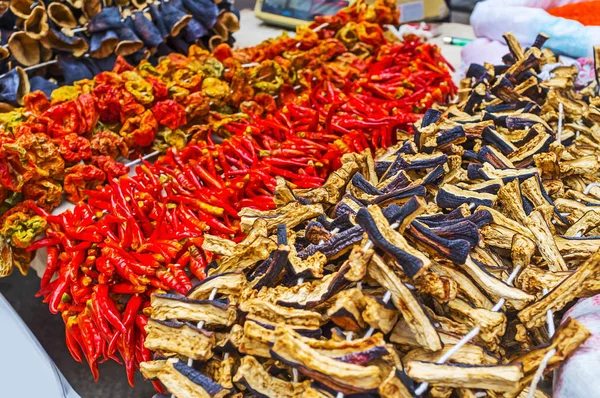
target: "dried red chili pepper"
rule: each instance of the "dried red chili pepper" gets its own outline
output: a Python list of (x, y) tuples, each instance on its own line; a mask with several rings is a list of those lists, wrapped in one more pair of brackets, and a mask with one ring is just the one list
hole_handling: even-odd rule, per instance
[(152, 109), (154, 116), (160, 125), (166, 126), (173, 130), (174, 130), (186, 124), (186, 109), (180, 104), (172, 100), (166, 100), (155, 103)]

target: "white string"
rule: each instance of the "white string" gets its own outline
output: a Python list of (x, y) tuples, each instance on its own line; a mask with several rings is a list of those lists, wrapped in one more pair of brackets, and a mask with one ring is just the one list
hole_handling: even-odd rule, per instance
[[(466, 335), (455, 345), (437, 360), (435, 364), (444, 364), (448, 360), (470, 341), (480, 333), (481, 329), (480, 325), (478, 325)], [(516, 265), (506, 281), (507, 285), (512, 285), (512, 283), (520, 271), (522, 266)], [(420, 396), (427, 390), (429, 383), (423, 381), (415, 391), (415, 395)], [(503, 306), (505, 302), (505, 298), (501, 298), (494, 306), (491, 311), (494, 312), (498, 312)]]
[(585, 191), (584, 189), (584, 194), (587, 195), (588, 195), (593, 187), (600, 187), (600, 183), (598, 182), (593, 182), (586, 186)]
[[(543, 357), (531, 383), (528, 394), (527, 398), (534, 398), (539, 382), (543, 379), (543, 375), (546, 368), (548, 364), (550, 359), (556, 354), (556, 349), (552, 349)], [(546, 319), (548, 334), (551, 340), (555, 332), (555, 328), (553, 318), (553, 314), (552, 310), (548, 310), (546, 314)], [(543, 287), (543, 294), (545, 297), (548, 293), (548, 289)]]
[(559, 112), (558, 125), (558, 129), (556, 137), (557, 143), (561, 144), (563, 122), (564, 113), (562, 101), (559, 104)]

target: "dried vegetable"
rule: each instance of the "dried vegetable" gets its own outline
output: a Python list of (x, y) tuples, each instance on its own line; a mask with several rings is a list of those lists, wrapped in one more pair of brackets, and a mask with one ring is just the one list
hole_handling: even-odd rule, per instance
[[(385, 146), (394, 142), (395, 128), (407, 129), (418, 118), (417, 114), (436, 101), (443, 101), (454, 93), (455, 88), (435, 46), (410, 40), (403, 44), (387, 42), (381, 29), (374, 19), (353, 27), (360, 32), (363, 24), (377, 33), (363, 46), (328, 37), (336, 33), (331, 30), (322, 30), (323, 37), (300, 37), (290, 41), (285, 36), (272, 46), (297, 60), (296, 64), (279, 55), (245, 69), (235, 58), (248, 58), (248, 50), (232, 53), (228, 46), (221, 46), (214, 57), (196, 47), (192, 48), (188, 57), (172, 54), (155, 67), (146, 61), (134, 68), (121, 60), (113, 72), (102, 72), (91, 81), (86, 80), (55, 90), (49, 102), (40, 91), (25, 96), (25, 107), (1, 115), (4, 134), (0, 196), (9, 208), (21, 199), (32, 200), (49, 212), (61, 203), (63, 189), (67, 198), (76, 203), (84, 199), (83, 191), (101, 186), (109, 179), (126, 174), (128, 169), (115, 161), (140, 155), (151, 149), (164, 150), (172, 145), (182, 149), (190, 135), (201, 147), (212, 132), (227, 137), (252, 133), (257, 138), (232, 141), (254, 151), (264, 162), (263, 171), (313, 185), (322, 182), (330, 170), (339, 167), (340, 153), (367, 148), (366, 136), (374, 146)], [(234, 163), (235, 172), (226, 177), (242, 176), (250, 158), (244, 157), (244, 163)], [(228, 160), (220, 163), (227, 172), (230, 168)], [(361, 50), (356, 53), (347, 51), (358, 46)]]
[[(222, 46), (210, 68), (224, 65), (223, 80), (207, 76), (202, 84), (216, 109), (226, 108), (233, 100), (245, 113), (210, 112), (203, 96), (181, 90), (190, 111), (209, 116), (210, 123), (193, 125), (186, 132), (192, 136), (190, 144), (181, 149), (173, 148), (153, 164), (143, 162), (133, 177), (110, 178), (107, 186), (93, 190), (97, 177), (91, 172), (74, 179), (73, 189), (67, 192), (75, 201), (83, 199), (73, 210), (54, 216), (35, 206), (30, 207), (48, 223), (45, 238), (32, 244), (28, 251), (47, 246), (50, 254), (40, 293), (52, 312), (62, 314), (67, 328), (67, 342), (75, 359), (86, 359), (96, 377), (98, 360), (116, 358), (117, 350), (125, 362), (130, 380), (137, 365), (148, 358), (149, 351), (140, 343), (146, 339), (144, 309), (150, 305), (149, 298), (153, 292), (173, 290), (185, 295), (195, 279), (202, 280), (206, 277), (204, 269), (212, 259), (211, 253), (202, 251), (203, 235), (207, 231), (223, 239), (241, 241), (245, 235), (240, 226), (238, 211), (245, 206), (264, 211), (274, 208), (273, 193), (279, 176), (288, 179), (298, 188), (313, 188), (322, 185), (329, 174), (341, 165), (340, 158), (344, 153), (373, 146), (387, 146), (396, 143), (395, 131), (417, 119), (416, 113), (438, 100), (446, 100), (455, 90), (443, 59), (435, 46), (410, 39), (403, 43), (388, 42), (375, 16), (368, 25), (380, 42), (371, 41), (368, 53), (354, 54), (338, 39), (325, 37), (306, 42), (302, 39), (290, 45), (295, 53), (309, 52), (311, 59), (320, 53), (318, 67), (312, 61), (294, 68), (283, 57), (265, 61), (246, 71)], [(396, 106), (385, 107), (369, 120), (359, 123), (370, 109), (363, 102), (370, 98), (383, 104), (396, 91)], [(165, 115), (161, 124), (179, 123), (179, 113), (153, 106), (152, 113)], [(331, 98), (341, 101), (352, 96), (347, 91), (362, 89), (365, 97), (356, 97), (351, 104), (323, 105)], [(96, 329), (83, 330), (80, 319), (91, 319)], [(121, 324), (130, 311), (137, 314), (123, 331)], [(220, 144), (212, 143), (213, 133), (226, 139)], [(241, 85), (233, 93), (224, 81)], [(386, 3), (382, 1), (369, 6), (381, 11)], [(93, 308), (98, 300), (110, 303), (98, 309)], [(114, 145), (107, 149), (105, 156), (119, 151)], [(175, 129), (170, 130), (176, 140), (184, 139)], [(330, 120), (342, 127), (329, 131)], [(173, 56), (169, 59), (175, 64), (186, 59)], [(190, 78), (191, 87), (202, 83)], [(340, 66), (352, 65), (350, 72)], [(388, 6), (383, 22), (391, 12)], [(331, 36), (331, 29), (321, 33)], [(300, 87), (293, 90), (297, 79)], [(433, 70), (435, 74), (419, 73)], [(133, 296), (137, 304), (130, 304)]]
[[(80, 79), (91, 78), (101, 71), (111, 71), (117, 55), (125, 57), (135, 65), (146, 58), (157, 64), (159, 57), (175, 52), (187, 54), (190, 45), (198, 44), (211, 50), (221, 43), (234, 44), (232, 33), (239, 30), (239, 16), (233, 7), (232, 1), (195, 0), (155, 1), (53, 1), (15, 0), (0, 2), (0, 66), (2, 93), (0, 100), (3, 106), (20, 104), (22, 95), (16, 91), (15, 80), (24, 88), (24, 92), (40, 90), (48, 93), (57, 87), (57, 83), (71, 84)], [(35, 75), (29, 80), (21, 67)]]
[[(145, 344), (156, 355), (140, 367), (145, 377), (158, 381), (178, 397), (211, 396), (325, 397), (364, 394), (386, 397), (413, 397), (419, 383), (428, 382), (430, 396), (474, 397), (484, 393), (493, 397), (527, 396), (533, 376), (551, 352), (545, 368), (548, 375), (590, 337), (590, 333), (577, 319), (566, 319), (550, 339), (544, 328), (548, 310), (560, 313), (577, 299), (599, 294), (600, 250), (598, 206), (600, 195), (596, 82), (579, 94), (572, 91), (577, 69), (557, 66), (551, 79), (543, 82), (535, 75), (543, 65), (556, 63), (556, 56), (541, 48), (546, 38), (540, 35), (534, 47), (523, 49), (511, 34), (505, 35), (511, 51), (504, 66), (472, 65), (460, 88), (458, 104), (429, 110), (414, 127), (414, 135), (372, 157), (370, 151), (342, 156), (342, 167), (330, 176), (321, 188), (297, 189), (279, 177), (275, 194), (276, 210), (242, 209), (240, 227), (247, 237), (235, 243), (213, 234), (204, 234), (203, 249), (215, 256), (206, 269), (207, 277), (185, 295), (153, 294)], [(195, 361), (193, 367), (185, 363), (188, 356)], [(461, 338), (471, 336), (463, 346)]]

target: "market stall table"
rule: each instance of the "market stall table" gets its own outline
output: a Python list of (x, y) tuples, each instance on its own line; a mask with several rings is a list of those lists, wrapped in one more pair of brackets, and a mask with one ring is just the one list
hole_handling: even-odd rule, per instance
[[(112, 362), (100, 365), (101, 377), (99, 383), (95, 383), (86, 365), (76, 363), (71, 357), (64, 344), (64, 328), (61, 318), (48, 313), (47, 306), (34, 296), (39, 288), (39, 279), (33, 270), (26, 278), (17, 273), (6, 279), (0, 280), (0, 291), (6, 298), (29, 327), (69, 382), (75, 390), (80, 392), (85, 397), (104, 397), (108, 396), (129, 397), (151, 397), (154, 391), (152, 385), (148, 382), (144, 382), (139, 374), (136, 375), (136, 388), (132, 389), (128, 386), (126, 378), (121, 366)], [(265, 25), (255, 18), (253, 12), (245, 9), (241, 14), (241, 30), (235, 34), (238, 46), (243, 47), (254, 45), (266, 39), (275, 37), (281, 33), (281, 29)], [(440, 46), (444, 56), (455, 68), (459, 69), (461, 47), (443, 44), (443, 36), (450, 36), (469, 38), (473, 38), (471, 26), (451, 23), (440, 25), (440, 35), (431, 41)], [(39, 273), (45, 262), (39, 261), (31, 265)], [(3, 373), (3, 377), (14, 377), (14, 375)], [(69, 204), (63, 204), (63, 210)]]

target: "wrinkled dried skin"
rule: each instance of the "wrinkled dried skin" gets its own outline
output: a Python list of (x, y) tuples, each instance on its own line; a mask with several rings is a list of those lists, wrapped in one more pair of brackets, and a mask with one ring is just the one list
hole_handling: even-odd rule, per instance
[(309, 386), (310, 382), (309, 380), (299, 383), (287, 382), (270, 375), (257, 360), (257, 359), (251, 356), (246, 356), (241, 359), (241, 363), (234, 377), (233, 381), (237, 383), (241, 382), (245, 384), (251, 391), (260, 396), (290, 398), (300, 397)]
[(517, 392), (519, 385), (519, 381), (523, 376), (523, 371), (520, 365), (490, 365), (490, 366), (438, 364), (418, 361), (409, 361), (406, 366), (406, 373), (417, 382), (427, 382), (433, 385), (458, 388), (469, 388), (502, 391)]
[(533, 350), (512, 360), (511, 363), (518, 363), (522, 364), (525, 377), (520, 383), (523, 387), (529, 385), (532, 378), (539, 367), (545, 355), (552, 350), (556, 350), (556, 353), (549, 360), (546, 367), (546, 371), (550, 371), (555, 368), (573, 354), (577, 348), (587, 340), (591, 335), (584, 325), (575, 319), (569, 318), (566, 322), (561, 325), (552, 338), (550, 344)]
[(415, 334), (416, 338), (420, 345), (431, 351), (437, 351), (441, 349), (442, 345), (438, 335), (434, 327), (424, 311), (421, 305), (413, 295), (411, 291), (407, 288), (388, 266), (379, 255), (373, 255), (368, 270), (369, 276), (375, 280), (388, 291), (391, 291), (391, 300), (394, 305), (400, 312), (411, 331)]
[(570, 226), (568, 230), (563, 234), (566, 236), (573, 237), (580, 236), (584, 236), (593, 229), (600, 226), (600, 214), (592, 211), (589, 211), (582, 216), (577, 222)]
[(496, 302), (501, 298), (505, 298), (508, 306), (517, 309), (522, 309), (529, 303), (535, 300), (535, 297), (526, 293), (519, 289), (508, 285), (502, 281), (489, 274), (470, 259), (468, 259), (464, 265), (459, 266)]
[(377, 226), (379, 231), (383, 236), (385, 240), (394, 246), (414, 257), (418, 263), (419, 269), (413, 277), (417, 277), (428, 269), (431, 264), (430, 259), (423, 254), (423, 253), (411, 246), (401, 234), (391, 228), (384, 216), (381, 210), (378, 206), (369, 206), (368, 209), (369, 213), (373, 218)]
[(374, 366), (360, 366), (333, 359), (320, 354), (296, 337), (291, 330), (279, 326), (276, 330), (276, 339), (271, 351), (274, 357), (296, 368), (302, 373), (317, 380), (331, 388), (348, 394), (354, 392), (364, 392), (376, 390), (383, 380), (378, 367)]
[(257, 219), (265, 219), (267, 228), (270, 233), (274, 232), (279, 225), (285, 224), (288, 229), (292, 229), (304, 221), (314, 218), (318, 215), (323, 214), (323, 208), (321, 204), (302, 205), (298, 202), (292, 202), (284, 206), (275, 210), (263, 211), (256, 210), (249, 208), (242, 209), (239, 213), (241, 220), (240, 226), (243, 232), (247, 233), (251, 230), (254, 223)]
[[(522, 235), (528, 238), (532, 238), (535, 236), (533, 234), (525, 225), (513, 220), (514, 219), (509, 218), (498, 211), (489, 207), (484, 206), (480, 206), (477, 210), (477, 212), (482, 211), (488, 211), (492, 216), (493, 222), (494, 223), (490, 225), (497, 225), (509, 229)], [(525, 214), (523, 219), (525, 219)]]
[(321, 279), (297, 285), (291, 287), (279, 286), (272, 288), (262, 288), (255, 297), (287, 307), (306, 309), (313, 308), (327, 300), (352, 282), (356, 282), (362, 280), (367, 270), (367, 265), (373, 253), (372, 250), (363, 251), (357, 245), (348, 258), (338, 271), (325, 276)]
[(534, 255), (536, 247), (533, 242), (529, 239), (519, 234), (515, 234), (512, 240), (511, 249), (511, 258), (513, 262), (514, 267), (518, 266), (522, 268), (526, 268), (530, 265), (532, 256)]
[(456, 298), (458, 291), (458, 285), (454, 279), (438, 275), (437, 273), (428, 271), (422, 274), (419, 278), (414, 281), (417, 292), (421, 294), (427, 294), (431, 296), (441, 303), (446, 303)]
[(455, 299), (448, 303), (448, 307), (453, 318), (468, 325), (472, 328), (479, 325), (481, 330), (478, 338), (485, 342), (491, 351), (496, 351), (499, 349), (500, 339), (504, 334), (506, 330), (506, 317), (503, 313), (493, 312), (489, 310), (478, 308), (474, 308), (463, 300), (459, 299)]
[(160, 320), (168, 320), (173, 319), (197, 322), (203, 321), (207, 327), (216, 326), (231, 326), (234, 322), (237, 315), (235, 307), (215, 300), (191, 300), (177, 297), (173, 298), (169, 295), (158, 295), (154, 294), (151, 299), (152, 311), (152, 318)]
[(361, 315), (363, 319), (368, 325), (376, 330), (380, 330), (385, 334), (389, 333), (397, 322), (399, 315), (396, 310), (385, 307), (381, 301), (371, 296), (364, 296), (364, 308)]
[(202, 300), (208, 299), (215, 288), (219, 294), (224, 295), (233, 301), (237, 300), (247, 282), (245, 275), (240, 272), (238, 273), (226, 273), (207, 278), (195, 286), (188, 292), (187, 297), (191, 299)]
[[(502, 202), (503, 208), (507, 215), (518, 222), (520, 225), (524, 225), (526, 216), (522, 203), (520, 187), (517, 179), (514, 179), (499, 190), (498, 195), (498, 199)], [(517, 231), (527, 236), (522, 231)]]
[(452, 279), (457, 285), (457, 296), (465, 299), (474, 305), (479, 308), (492, 309), (493, 304), (470, 279), (459, 270), (449, 266), (434, 263), (430, 269), (437, 274), (445, 276)]
[(345, 290), (335, 295), (326, 311), (325, 316), (332, 322), (338, 326), (343, 330), (358, 332), (365, 328), (365, 321), (363, 320), (361, 310), (365, 307), (363, 293), (358, 289), (348, 289), (350, 290)]
[(203, 331), (186, 324), (165, 322), (149, 319), (146, 328), (147, 336), (145, 342), (145, 347), (153, 351), (158, 351), (174, 353), (200, 361), (206, 361), (212, 357), (213, 353), (212, 349), (215, 345), (215, 337), (213, 333)]
[(293, 192), (283, 177), (277, 176), (276, 179), (277, 185), (274, 194), (274, 201), (277, 206), (281, 206), (286, 205), (297, 200), (297, 199)]
[[(161, 371), (157, 373), (157, 377), (166, 388), (170, 392), (175, 396), (183, 398), (222, 398), (229, 394), (229, 390), (225, 389), (221, 386), (211, 381), (202, 375), (204, 379), (194, 378), (194, 376), (201, 376), (200, 373), (188, 367), (178, 360), (167, 360)], [(189, 377), (176, 368), (178, 365), (187, 370), (192, 372)]]
[(397, 373), (401, 372), (397, 369), (393, 369), (379, 387), (379, 393), (382, 398), (411, 398), (414, 396), (411, 392), (402, 381), (401, 376)]
[(247, 313), (248, 318), (260, 323), (270, 323), (272, 324), (285, 323), (290, 326), (296, 327), (300, 327), (308, 329), (315, 329), (320, 327), (322, 322), (321, 314), (316, 312), (279, 306), (268, 301), (257, 299), (251, 299), (242, 302), (239, 307), (240, 311)]
[(561, 283), (541, 299), (529, 305), (518, 313), (519, 318), (528, 329), (535, 328), (544, 325), (546, 314), (548, 310), (557, 311), (562, 309), (567, 304), (576, 298), (584, 288), (584, 282), (588, 279), (596, 279), (600, 274), (600, 251), (597, 251), (583, 264)]
[(343, 190), (353, 176), (359, 169), (359, 165), (354, 161), (351, 160), (343, 164), (341, 168), (333, 172), (327, 179), (324, 185), (319, 188), (310, 190), (298, 195), (314, 204), (320, 203), (335, 204), (340, 200)]
[[(491, 365), (498, 364), (499, 362), (498, 358), (494, 357), (481, 347), (473, 344), (466, 344), (459, 349), (449, 360), (450, 363), (478, 365)], [(455, 345), (451, 344), (446, 344), (443, 349), (437, 352), (429, 352), (421, 348), (417, 348), (410, 351), (403, 357), (403, 362), (414, 360), (428, 362), (435, 362)]]
[(223, 256), (217, 261), (218, 267), (210, 269), (208, 272), (209, 275), (217, 275), (228, 272), (238, 272), (243, 271), (249, 268), (253, 268), (258, 262), (265, 260), (270, 256), (271, 252), (277, 249), (277, 245), (272, 239), (261, 237), (259, 237), (250, 244), (251, 245), (240, 244), (236, 246), (236, 250), (234, 254), (230, 256)]
[(547, 223), (542, 214), (536, 210), (526, 217), (525, 221), (527, 226), (534, 235), (537, 247), (543, 257), (546, 261), (549, 269), (554, 272), (569, 270), (568, 269), (564, 259), (561, 254)]
[(327, 262), (327, 258), (322, 252), (317, 252), (303, 260), (298, 256), (296, 247), (292, 243), (289, 245), (290, 251), (288, 256), (288, 260), (295, 275), (307, 275), (313, 278), (323, 278), (323, 268)]
[(548, 289), (549, 291), (553, 289), (572, 273), (571, 271), (554, 273), (550, 271), (535, 267), (528, 267), (523, 270), (515, 280), (515, 285), (527, 293), (532, 294), (540, 298), (542, 297), (544, 288)]

